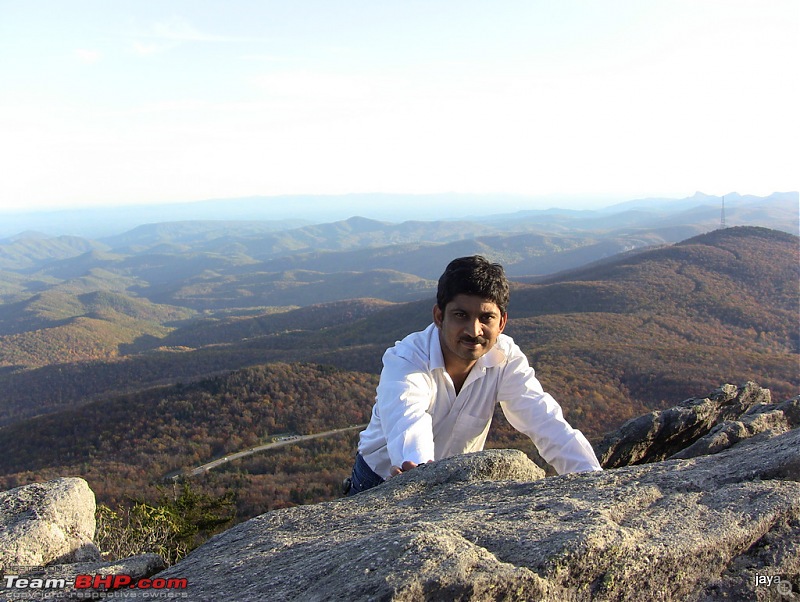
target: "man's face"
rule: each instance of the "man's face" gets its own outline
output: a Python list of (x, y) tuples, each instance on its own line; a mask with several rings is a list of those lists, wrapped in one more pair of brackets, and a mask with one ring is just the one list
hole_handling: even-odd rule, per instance
[(495, 303), (481, 297), (461, 294), (448, 303), (443, 312), (437, 305), (433, 308), (434, 321), (438, 328), (443, 353), (447, 369), (456, 368), (468, 371), (477, 360), (488, 352), (496, 342), (499, 335), (503, 332), (508, 316), (502, 313)]

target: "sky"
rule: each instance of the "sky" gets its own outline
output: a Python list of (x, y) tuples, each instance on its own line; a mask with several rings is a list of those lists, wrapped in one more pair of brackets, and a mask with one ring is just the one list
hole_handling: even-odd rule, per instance
[(653, 196), (684, 198), (698, 191), (718, 195), (734, 192), (759, 195), (798, 189), (800, 124), (800, 2), (796, 0), (370, 0), (232, 0), (227, 2), (198, 0), (0, 0), (0, 211), (167, 203), (260, 195), (380, 193), (496, 193), (569, 198), (585, 205)]

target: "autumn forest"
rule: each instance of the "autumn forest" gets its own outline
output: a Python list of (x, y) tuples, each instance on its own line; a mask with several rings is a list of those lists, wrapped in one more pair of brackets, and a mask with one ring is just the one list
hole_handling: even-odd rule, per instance
[[(4, 489), (57, 476), (84, 476), (102, 504), (115, 508), (143, 500), (153, 504), (174, 494), (184, 480), (209, 497), (233, 496), (237, 522), (271, 509), (332, 499), (352, 465), (359, 425), (367, 423), (385, 349), (398, 339), (429, 324), (437, 274), (451, 257), (479, 252), (506, 264), (513, 283), (507, 331), (527, 354), (545, 388), (561, 403), (569, 421), (595, 441), (633, 416), (707, 394), (725, 382), (755, 381), (781, 400), (798, 395), (800, 388), (800, 254), (796, 234), (751, 225), (711, 230), (670, 241), (657, 229), (613, 232), (614, 240), (635, 236), (638, 242), (587, 260), (566, 262), (564, 256), (584, 246), (607, 244), (611, 234), (566, 231), (563, 235), (505, 233), (481, 240), (465, 226), (437, 228), (452, 241), (438, 241), (421, 226), (405, 240), (377, 245), (379, 227), (354, 221), (335, 225), (336, 233), (315, 232), (316, 241), (301, 248), (298, 235), (253, 233), (247, 240), (224, 239), (205, 229), (201, 245), (180, 238), (178, 229), (162, 240), (88, 241), (61, 238), (0, 241), (0, 484)], [(507, 424), (498, 408), (488, 446), (521, 448), (536, 459), (535, 447)], [(358, 254), (370, 254), (372, 267), (359, 272), (339, 268)], [(254, 451), (189, 477), (190, 469), (246, 450)], [(401, 262), (424, 251), (430, 259), (414, 270)], [(545, 271), (529, 268), (547, 254), (557, 268)], [(303, 437), (328, 431), (338, 432), (312, 440)]]

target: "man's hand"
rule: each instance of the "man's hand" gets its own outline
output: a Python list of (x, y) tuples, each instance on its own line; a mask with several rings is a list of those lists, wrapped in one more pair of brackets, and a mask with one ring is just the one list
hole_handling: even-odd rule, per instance
[[(390, 478), (397, 475), (410, 470), (418, 466), (419, 465), (411, 461), (404, 461), (401, 467), (393, 465), (390, 469)], [(433, 460), (429, 460), (428, 463), (434, 462)]]

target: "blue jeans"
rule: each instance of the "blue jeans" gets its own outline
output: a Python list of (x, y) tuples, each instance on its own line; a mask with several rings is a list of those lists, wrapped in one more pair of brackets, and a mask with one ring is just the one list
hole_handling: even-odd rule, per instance
[(351, 496), (376, 486), (384, 482), (384, 479), (378, 475), (371, 469), (359, 452), (357, 453), (350, 481), (350, 488), (346, 495)]

